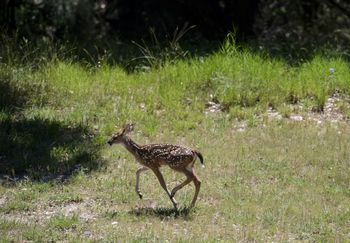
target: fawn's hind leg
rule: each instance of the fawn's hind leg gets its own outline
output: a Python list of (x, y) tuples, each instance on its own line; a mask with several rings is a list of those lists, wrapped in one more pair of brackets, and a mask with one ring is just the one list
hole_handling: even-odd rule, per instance
[(174, 197), (177, 191), (179, 190), (191, 182), (194, 179), (190, 176), (186, 175), (187, 177), (185, 181), (178, 185), (174, 187), (171, 193), (171, 197)]
[(193, 169), (194, 162), (192, 162), (183, 169), (178, 171), (185, 173), (186, 177), (187, 177), (185, 181), (175, 187), (174, 188), (171, 193), (171, 198), (172, 196), (173, 198), (177, 191), (181, 189), (192, 181), (194, 182), (195, 188), (195, 192), (191, 205), (192, 208), (195, 205), (200, 189), (201, 182), (194, 172)]
[(195, 194), (192, 201), (191, 206), (192, 207), (194, 207), (200, 190), (201, 183), (200, 179), (196, 176), (194, 172), (192, 172), (193, 176), (193, 180), (195, 187)]

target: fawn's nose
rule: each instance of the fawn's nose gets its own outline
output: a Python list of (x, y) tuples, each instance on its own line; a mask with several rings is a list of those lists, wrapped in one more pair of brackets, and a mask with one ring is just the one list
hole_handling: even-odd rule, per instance
[(112, 143), (111, 141), (110, 141), (107, 142), (111, 147)]

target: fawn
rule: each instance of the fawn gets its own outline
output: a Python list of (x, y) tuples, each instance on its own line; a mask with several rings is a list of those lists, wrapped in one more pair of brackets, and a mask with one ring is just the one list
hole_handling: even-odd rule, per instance
[[(149, 169), (153, 171), (158, 179), (163, 189), (165, 190), (173, 204), (175, 211), (178, 211), (177, 203), (174, 197), (175, 193), (193, 180), (195, 187), (195, 193), (191, 204), (191, 208), (195, 205), (200, 188), (201, 182), (194, 172), (193, 169), (194, 163), (197, 158), (198, 157), (203, 167), (204, 166), (202, 153), (182, 146), (169, 144), (159, 144), (139, 145), (126, 135), (132, 131), (135, 125), (131, 124), (127, 124), (119, 133), (113, 135), (111, 139), (108, 142), (109, 145), (118, 144), (122, 144), (135, 158), (141, 166), (136, 173), (136, 192), (142, 200), (142, 194), (140, 191), (140, 187), (139, 182), (141, 173)], [(159, 169), (161, 165), (167, 165), (173, 170), (184, 173), (187, 178), (185, 181), (175, 187), (170, 194), (163, 177)]]

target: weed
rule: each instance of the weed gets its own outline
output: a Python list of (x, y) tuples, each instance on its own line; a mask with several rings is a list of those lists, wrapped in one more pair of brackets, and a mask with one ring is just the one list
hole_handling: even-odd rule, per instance
[(26, 202), (20, 201), (11, 201), (2, 206), (0, 209), (1, 212), (8, 213), (15, 211), (28, 211), (34, 207), (30, 204)]
[(71, 216), (58, 215), (50, 219), (49, 226), (60, 230), (67, 230), (76, 227), (76, 226), (79, 222), (78, 216), (75, 215)]

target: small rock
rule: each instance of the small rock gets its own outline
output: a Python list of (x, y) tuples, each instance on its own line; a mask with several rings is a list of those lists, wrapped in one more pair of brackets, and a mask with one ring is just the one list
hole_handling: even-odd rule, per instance
[(280, 120), (282, 119), (282, 115), (278, 112), (275, 110), (271, 108), (269, 108), (267, 112), (268, 114), (268, 118), (271, 120)]
[(294, 114), (290, 116), (290, 119), (296, 121), (302, 121), (303, 119), (304, 118), (300, 115), (298, 115)]
[(1, 205), (6, 203), (6, 197), (2, 197), (1, 199), (0, 197), (0, 207)]
[(211, 113), (221, 112), (223, 108), (221, 105), (212, 101), (209, 101), (206, 103), (206, 107), (205, 112), (206, 114)]

